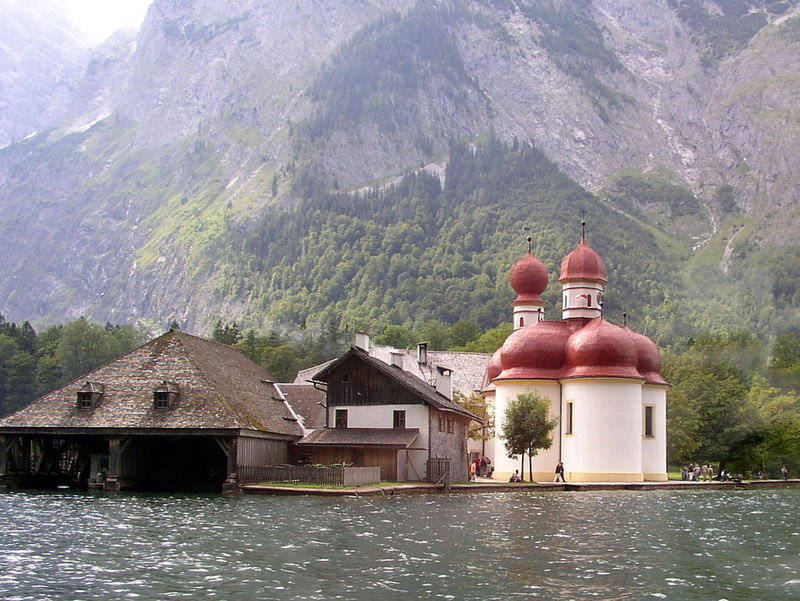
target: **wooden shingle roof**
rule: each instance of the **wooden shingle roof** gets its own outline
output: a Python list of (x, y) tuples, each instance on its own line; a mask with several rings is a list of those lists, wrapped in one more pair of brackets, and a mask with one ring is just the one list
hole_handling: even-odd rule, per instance
[(347, 353), (337, 360), (329, 364), (320, 372), (312, 377), (316, 380), (327, 381), (328, 374), (339, 365), (351, 357), (356, 357), (370, 365), (380, 372), (396, 381), (415, 394), (424, 402), (440, 410), (456, 413), (475, 421), (481, 422), (482, 420), (457, 403), (438, 392), (435, 387), (403, 369), (399, 369), (371, 356), (360, 348), (352, 347)]
[[(434, 384), (438, 366), (452, 370), (452, 383), (453, 391), (468, 396), (483, 387), (486, 370), (492, 354), (474, 352), (452, 351), (427, 351), (427, 362), (423, 364), (417, 362), (417, 349), (398, 349), (386, 346), (371, 345), (368, 352), (370, 356), (387, 364), (391, 364), (391, 354), (398, 351), (404, 355), (403, 369), (418, 378), (430, 384)], [(305, 383), (312, 379), (315, 375), (336, 361), (333, 360), (299, 371), (293, 383)]]
[(276, 385), (280, 390), (296, 414), (300, 417), (302, 426), (308, 429), (324, 428), (326, 424), (326, 393), (310, 384), (281, 383)]
[[(257, 431), (295, 437), (302, 436), (302, 430), (275, 388), (271, 375), (232, 347), (177, 331), (170, 331), (134, 350), (37, 399), (25, 407), (0, 420), (0, 431), (20, 428), (95, 429), (120, 428), (143, 429), (236, 429)], [(92, 409), (80, 409), (76, 403), (77, 393), (87, 382), (102, 386), (102, 396)], [(167, 410), (154, 408), (153, 392), (165, 382), (177, 388), (177, 397)]]
[(300, 445), (346, 447), (354, 446), (400, 448), (409, 448), (419, 435), (419, 429), (414, 428), (404, 429), (358, 428), (330, 428), (326, 429), (315, 430), (296, 443)]

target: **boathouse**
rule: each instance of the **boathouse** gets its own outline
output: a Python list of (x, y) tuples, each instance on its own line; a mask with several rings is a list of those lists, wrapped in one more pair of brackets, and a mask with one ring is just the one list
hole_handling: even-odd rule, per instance
[(0, 473), (8, 487), (51, 487), (59, 485), (102, 487), (108, 490), (174, 490), (215, 491), (235, 490), (247, 477), (248, 469), (289, 462), (289, 444), (303, 436), (298, 420), (266, 371), (229, 346), (173, 330), (47, 394), (0, 420)]

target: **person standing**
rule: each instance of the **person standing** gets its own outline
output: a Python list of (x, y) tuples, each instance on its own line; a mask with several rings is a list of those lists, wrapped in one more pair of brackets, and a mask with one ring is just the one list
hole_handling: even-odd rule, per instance
[(554, 482), (565, 482), (564, 473), (564, 468), (563, 463), (559, 461), (555, 469), (555, 475)]
[(788, 469), (784, 464), (781, 469), (781, 474), (782, 478), (784, 481), (788, 480)]

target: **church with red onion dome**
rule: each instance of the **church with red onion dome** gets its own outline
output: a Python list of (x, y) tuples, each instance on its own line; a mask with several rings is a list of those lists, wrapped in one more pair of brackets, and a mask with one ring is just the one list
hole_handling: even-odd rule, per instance
[(533, 480), (552, 480), (556, 464), (563, 462), (567, 482), (633, 482), (666, 480), (666, 383), (660, 374), (660, 354), (654, 342), (644, 335), (607, 321), (603, 314), (603, 293), (607, 280), (603, 260), (582, 235), (579, 245), (563, 259), (559, 277), (562, 288), (562, 312), (560, 320), (545, 320), (546, 301), (541, 296), (550, 281), (547, 267), (529, 252), (512, 267), (509, 281), (517, 296), (512, 303), (514, 329), (488, 364), (482, 394), (494, 404), (497, 436), (486, 444), (495, 467), (494, 479), (507, 480), (520, 466), (520, 457), (508, 458), (500, 436), (507, 404), (520, 394), (534, 391), (550, 401), (550, 415), (559, 417), (551, 448), (540, 452), (533, 460)]

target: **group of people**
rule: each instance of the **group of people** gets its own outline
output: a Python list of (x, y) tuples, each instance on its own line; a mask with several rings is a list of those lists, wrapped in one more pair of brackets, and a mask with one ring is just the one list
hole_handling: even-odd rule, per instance
[(481, 456), (474, 458), (470, 463), (470, 481), (475, 481), (478, 476), (483, 477), (491, 478), (494, 470), (491, 460), (487, 457)]
[(704, 464), (703, 465), (691, 463), (689, 465), (681, 468), (681, 479), (685, 481), (710, 481), (714, 479), (714, 468), (712, 465)]
[[(687, 466), (682, 467), (681, 472), (681, 479), (687, 481), (710, 481), (716, 479), (713, 465), (703, 465), (691, 463)], [(723, 468), (719, 473), (719, 480), (724, 481), (741, 481), (744, 477), (740, 474), (736, 474)], [(762, 480), (767, 478), (767, 472), (763, 467), (753, 472), (753, 478)], [(780, 471), (782, 480), (788, 480), (788, 469), (784, 464)]]

